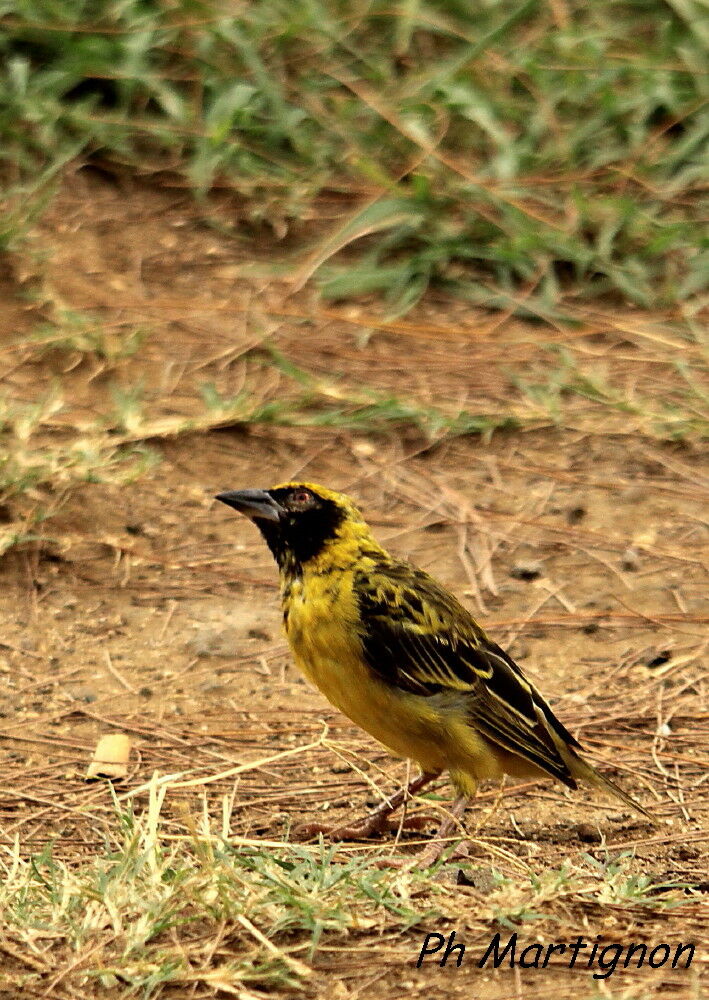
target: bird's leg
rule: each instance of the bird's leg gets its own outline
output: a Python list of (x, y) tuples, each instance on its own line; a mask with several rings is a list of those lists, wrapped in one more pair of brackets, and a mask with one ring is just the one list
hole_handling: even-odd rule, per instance
[(359, 824), (340, 827), (315, 823), (304, 824), (298, 827), (295, 832), (301, 837), (310, 837), (320, 834), (326, 834), (334, 839), (341, 840), (360, 839), (381, 833), (386, 829), (387, 821), (393, 812), (410, 797), (414, 795), (439, 776), (441, 772), (429, 773), (424, 772), (395, 794), (386, 800)]
[(467, 796), (462, 796), (456, 799), (451, 809), (442, 821), (433, 839), (415, 859), (415, 868), (427, 868), (432, 866), (440, 857), (443, 852), (448, 846), (447, 839), (459, 825), (471, 798)]
[(451, 809), (440, 824), (432, 841), (420, 852), (409, 858), (395, 857), (381, 858), (374, 862), (376, 866), (382, 868), (394, 868), (405, 871), (411, 871), (417, 869), (428, 868), (437, 862), (445, 849), (449, 846), (447, 841), (454, 829), (458, 826), (470, 801), (470, 796), (464, 796), (456, 799)]

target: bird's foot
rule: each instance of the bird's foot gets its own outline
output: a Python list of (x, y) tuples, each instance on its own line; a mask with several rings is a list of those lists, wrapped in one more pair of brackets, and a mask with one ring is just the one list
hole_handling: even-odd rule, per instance
[(313, 822), (299, 825), (292, 831), (293, 838), (299, 840), (307, 840), (320, 835), (326, 836), (331, 840), (336, 841), (365, 839), (375, 832), (366, 821), (358, 825), (342, 826)]
[[(359, 824), (338, 826), (322, 824), (316, 822), (299, 825), (293, 832), (298, 839), (308, 839), (319, 834), (325, 835), (335, 840), (351, 840), (364, 839), (381, 834), (388, 829), (391, 815), (400, 805), (436, 778), (438, 774), (423, 773), (409, 783), (407, 787), (400, 790), (389, 799), (385, 801)], [(420, 817), (410, 817), (414, 824), (420, 823)], [(402, 824), (403, 828), (408, 826), (408, 818)]]
[[(437, 843), (429, 845), (422, 851), (412, 856), (402, 857), (385, 857), (376, 859), (373, 863), (374, 867), (381, 869), (395, 869), (406, 872), (432, 867), (440, 858), (443, 853), (451, 845), (446, 843)], [(462, 840), (453, 847), (447, 860), (451, 861), (459, 859), (469, 859), (469, 844), (468, 840)]]
[[(373, 864), (378, 868), (390, 868), (408, 871), (431, 868), (451, 846), (451, 836), (456, 828), (462, 829), (461, 821), (469, 800), (465, 797), (456, 800), (451, 809), (440, 824), (430, 843), (421, 851), (413, 856), (405, 857), (386, 857), (377, 859)], [(317, 823), (303, 824), (293, 832), (302, 839), (307, 839), (319, 834), (327, 835), (331, 840), (352, 840), (365, 839), (374, 835), (383, 833), (390, 825), (396, 828), (397, 824), (392, 821), (390, 803), (385, 803), (360, 824), (349, 826), (326, 825)], [(419, 815), (405, 818), (401, 828), (419, 828), (430, 823), (431, 817)], [(468, 842), (464, 839), (454, 845), (449, 858), (466, 857), (468, 852)]]
[[(371, 837), (380, 835), (390, 830), (397, 830), (400, 824), (387, 813), (379, 817), (374, 813), (358, 824), (337, 826), (333, 824), (324, 824), (315, 822), (298, 825), (293, 831), (293, 835), (298, 839), (306, 840), (318, 835), (322, 835), (337, 841), (366, 839)], [(431, 817), (415, 815), (405, 818), (401, 825), (403, 829), (416, 830), (421, 829), (430, 823)]]
[[(460, 797), (454, 803), (449, 813), (445, 816), (432, 840), (413, 860), (412, 868), (428, 868), (435, 864), (450, 845), (449, 839), (456, 828), (463, 829), (461, 822), (469, 801), (469, 797)], [(464, 840), (455, 847), (454, 854), (466, 849)]]

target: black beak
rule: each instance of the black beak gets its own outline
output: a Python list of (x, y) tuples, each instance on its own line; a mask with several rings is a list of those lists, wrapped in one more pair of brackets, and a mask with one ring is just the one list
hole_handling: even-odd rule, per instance
[(218, 494), (215, 498), (233, 508), (253, 520), (258, 519), (278, 522), (284, 512), (282, 507), (265, 490), (248, 489), (237, 491), (229, 491)]

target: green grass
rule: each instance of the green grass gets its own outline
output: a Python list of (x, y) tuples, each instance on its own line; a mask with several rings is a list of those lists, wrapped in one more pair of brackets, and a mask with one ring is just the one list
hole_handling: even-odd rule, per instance
[[(432, 283), (476, 303), (546, 317), (560, 314), (565, 300), (587, 300), (604, 295), (645, 307), (698, 306), (709, 276), (707, 246), (697, 231), (709, 133), (706, 21), (699, 0), (598, 0), (593, 4), (500, 0), (479, 4), (411, 1), (398, 6), (376, 0), (357, 5), (319, 0), (276, 0), (243, 6), (236, 17), (204, 0), (167, 4), (146, 0), (6, 1), (0, 7), (3, 31), (0, 41), (0, 168), (8, 185), (0, 246), (12, 246), (31, 212), (32, 195), (43, 195), (65, 163), (79, 156), (116, 170), (171, 171), (204, 196), (214, 185), (231, 189), (240, 196), (241, 236), (265, 226), (279, 236), (291, 230), (299, 247), (303, 279), (316, 272), (325, 295), (336, 298), (381, 292), (393, 314), (410, 308)], [(314, 242), (320, 217), (331, 216), (334, 204), (338, 221)]]
[(528, 421), (535, 416), (550, 419), (555, 425), (564, 426), (572, 418), (574, 397), (589, 402), (590, 423), (594, 418), (600, 420), (611, 430), (614, 415), (622, 418), (626, 433), (631, 430), (642, 436), (669, 441), (709, 438), (709, 420), (708, 399), (699, 381), (707, 371), (704, 361), (695, 362), (695, 369), (686, 368), (679, 359), (673, 363), (667, 357), (663, 393), (651, 393), (650, 386), (640, 390), (635, 384), (629, 392), (626, 372), (622, 368), (611, 373), (606, 364), (580, 366), (578, 360), (567, 348), (549, 344), (546, 349), (551, 362), (540, 370), (540, 366), (530, 373), (509, 372), (510, 381), (529, 402)]
[[(415, 903), (411, 897), (422, 883), (423, 873), (392, 874), (363, 858), (334, 861), (335, 847), (230, 843), (226, 835), (213, 834), (203, 818), (191, 836), (170, 836), (161, 816), (166, 789), (153, 783), (147, 808), (139, 817), (130, 809), (116, 808), (114, 834), (107, 846), (87, 861), (69, 865), (55, 859), (51, 846), (36, 856), (25, 857), (18, 844), (0, 858), (3, 925), (0, 940), (43, 956), (42, 966), (26, 976), (23, 986), (47, 985), (62, 968), (77, 962), (81, 971), (70, 976), (73, 985), (97, 983), (101, 988), (146, 998), (159, 994), (163, 985), (202, 983), (231, 992), (249, 986), (299, 990), (311, 975), (310, 963), (324, 936), (391, 926), (404, 931), (435, 912), (427, 902)], [(435, 887), (427, 889), (427, 898), (436, 897)]]
[[(334, 377), (326, 383), (273, 351), (262, 360), (279, 371), (278, 392), (261, 397), (251, 378), (238, 396), (223, 395), (207, 376), (196, 405), (185, 415), (141, 387), (140, 354), (150, 330), (110, 324), (68, 307), (46, 284), (40, 242), (22, 240), (44, 209), (67, 164), (78, 162), (186, 186), (203, 204), (204, 217), (225, 236), (245, 242), (290, 236), (281, 255), (298, 285), (313, 277), (330, 299), (377, 293), (390, 317), (411, 308), (432, 284), (472, 303), (537, 318), (579, 317), (578, 305), (596, 300), (665, 309), (698, 346), (701, 336), (698, 314), (709, 279), (709, 255), (699, 227), (709, 130), (706, 22), (698, 0), (599, 0), (593, 4), (495, 0), (480, 4), (410, 0), (403, 4), (267, 0), (226, 15), (222, 5), (198, 0), (169, 5), (150, 0), (0, 1), (0, 251), (23, 256), (23, 287), (48, 317), (22, 345), (20, 357), (33, 365), (62, 352), (103, 373), (91, 420), (70, 421), (72, 382), (61, 373), (35, 403), (0, 398), (0, 503), (31, 493), (32, 504), (0, 528), (0, 552), (33, 538), (38, 524), (56, 510), (69, 487), (80, 481), (128, 482), (155, 461), (147, 441), (239, 423), (272, 423), (373, 433), (409, 426), (431, 441), (452, 435), (579, 421), (585, 426), (627, 426), (653, 438), (683, 440), (707, 435), (706, 400), (696, 356), (689, 367), (680, 359), (663, 395), (641, 385), (629, 399), (625, 373), (609, 373), (563, 351), (509, 373), (509, 393), (471, 408), (443, 400), (440, 405)], [(208, 193), (225, 187), (238, 197), (238, 228), (213, 212)]]
[[(490, 888), (483, 894), (463, 895), (455, 883), (459, 865), (440, 862), (434, 870), (380, 868), (380, 854), (344, 857), (334, 846), (231, 840), (228, 820), (210, 819), (205, 800), (203, 812), (190, 820), (191, 833), (175, 833), (174, 821), (163, 818), (169, 786), (153, 779), (146, 808), (138, 814), (115, 799), (114, 825), (103, 850), (69, 864), (55, 858), (51, 845), (38, 854), (27, 856), (18, 842), (0, 855), (0, 904), (3, 914), (0, 946), (8, 955), (29, 954), (33, 958), (24, 974), (13, 973), (15, 987), (50, 990), (61, 981), (62, 988), (88, 990), (90, 995), (159, 997), (166, 988), (193, 984), (249, 998), (249, 990), (286, 990), (289, 997), (300, 992), (316, 974), (322, 946), (337, 943), (339, 950), (361, 947), (360, 933), (379, 933), (378, 958), (400, 938), (414, 960), (422, 933), (400, 937), (418, 927), (452, 927), (477, 935), (542, 927), (557, 940), (584, 926), (587, 912), (593, 918), (598, 906), (612, 905), (616, 914), (644, 909), (647, 921), (661, 921), (666, 910), (691, 902), (679, 885), (662, 884), (639, 872), (630, 852), (600, 860), (584, 853), (538, 875), (513, 856), (509, 874), (490, 869)], [(221, 813), (228, 818), (231, 803), (226, 795)]]

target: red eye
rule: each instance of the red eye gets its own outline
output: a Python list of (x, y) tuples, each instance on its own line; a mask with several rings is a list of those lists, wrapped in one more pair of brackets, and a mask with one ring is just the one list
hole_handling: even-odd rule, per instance
[(311, 493), (309, 491), (302, 489), (304, 490), (298, 490), (293, 493), (292, 498), (293, 501), (298, 504), (303, 504), (307, 503), (311, 501), (312, 497)]

